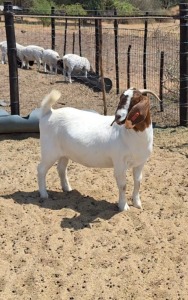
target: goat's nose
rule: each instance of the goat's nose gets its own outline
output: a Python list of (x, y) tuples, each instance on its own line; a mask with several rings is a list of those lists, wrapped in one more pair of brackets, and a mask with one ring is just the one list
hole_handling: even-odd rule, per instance
[(115, 121), (118, 125), (118, 121), (121, 117), (121, 115), (117, 114), (116, 113), (114, 121), (111, 123), (111, 127)]
[(115, 118), (116, 121), (120, 119), (121, 117), (121, 115), (117, 114), (116, 113)]
[(119, 124), (121, 123), (120, 119), (121, 121), (122, 116), (118, 114), (116, 114), (115, 117), (115, 121), (118, 125)]

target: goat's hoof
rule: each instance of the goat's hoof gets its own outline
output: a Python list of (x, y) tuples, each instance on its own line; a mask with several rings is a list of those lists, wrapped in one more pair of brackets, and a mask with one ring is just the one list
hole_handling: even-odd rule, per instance
[(71, 192), (72, 190), (72, 188), (71, 187), (68, 187), (61, 189), (65, 192)]
[(61, 185), (61, 189), (62, 187), (63, 192), (68, 192), (72, 191), (72, 188), (70, 184), (65, 181), (66, 182), (62, 182)]
[(142, 205), (134, 204), (133, 205), (135, 208), (142, 209)]
[(140, 200), (138, 201), (133, 201), (133, 205), (135, 208), (142, 209), (142, 205)]
[(128, 211), (130, 208), (128, 204), (126, 203), (122, 205), (120, 204), (118, 204), (119, 210), (122, 211)]
[(45, 199), (43, 198), (47, 199), (48, 197), (48, 193), (46, 192), (40, 192), (40, 198)]

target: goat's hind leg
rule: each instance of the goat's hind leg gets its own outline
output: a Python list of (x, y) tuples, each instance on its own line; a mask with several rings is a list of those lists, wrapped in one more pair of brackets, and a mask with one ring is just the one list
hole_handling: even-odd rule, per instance
[(38, 179), (38, 183), (40, 196), (42, 198), (48, 198), (48, 194), (46, 188), (46, 175), (48, 171), (53, 165), (56, 161), (58, 159), (54, 158), (54, 160), (46, 161), (41, 160), (37, 168), (38, 173), (37, 175)]
[(138, 208), (142, 208), (141, 199), (140, 201), (139, 191), (142, 178), (142, 171), (144, 164), (141, 165), (137, 167), (133, 168), (134, 187), (133, 193), (132, 196), (133, 201), (133, 205)]
[(63, 191), (67, 191), (68, 192), (72, 190), (71, 186), (70, 186), (67, 174), (67, 168), (68, 162), (69, 160), (65, 157), (61, 157), (58, 162), (57, 168), (61, 182), (62, 189)]

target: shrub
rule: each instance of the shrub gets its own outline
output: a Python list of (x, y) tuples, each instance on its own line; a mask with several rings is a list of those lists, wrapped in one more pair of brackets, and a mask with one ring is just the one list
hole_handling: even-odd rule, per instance
[(73, 16), (83, 16), (87, 15), (87, 13), (83, 8), (81, 4), (77, 3), (78, 4), (69, 5), (65, 5), (61, 6), (61, 10), (62, 9), (65, 11), (66, 15)]

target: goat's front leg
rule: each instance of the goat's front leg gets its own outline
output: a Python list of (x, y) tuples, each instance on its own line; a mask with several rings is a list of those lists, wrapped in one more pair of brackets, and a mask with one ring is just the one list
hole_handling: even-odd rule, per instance
[(46, 74), (47, 70), (47, 65), (48, 64), (44, 63), (44, 71)]
[(26, 61), (25, 66), (26, 64), (26, 69), (29, 70), (29, 61)]
[(54, 74), (52, 65), (49, 65), (49, 70), (50, 68), (49, 72), (50, 74)]
[(67, 73), (65, 68), (63, 70), (64, 80), (66, 83), (67, 79)]
[(2, 56), (2, 64), (6, 64), (6, 54), (3, 53)]
[(121, 211), (127, 211), (129, 208), (128, 203), (127, 203), (125, 194), (126, 190), (126, 168), (125, 168), (119, 167), (121, 168), (115, 168), (114, 170), (114, 174), (117, 184), (119, 191), (119, 199), (118, 206), (120, 210)]
[(88, 73), (86, 69), (84, 72), (84, 77), (87, 78), (87, 73)]
[(71, 75), (72, 71), (70, 70), (68, 70), (67, 73), (69, 82), (72, 83)]
[[(54, 68), (54, 74), (57, 74), (57, 64)], [(52, 69), (53, 71), (53, 68)]]
[(25, 66), (25, 62), (26, 61), (22, 60), (21, 64), (21, 68), (22, 70)]
[(137, 167), (133, 168), (134, 187), (132, 198), (133, 200), (133, 205), (138, 208), (142, 208), (142, 206), (139, 194), (140, 185), (142, 178), (142, 171), (144, 164), (141, 165)]
[(37, 62), (37, 68), (39, 72), (40, 68), (42, 61), (40, 60), (38, 61)]
[(64, 191), (68, 191), (68, 192), (72, 190), (72, 189), (69, 183), (67, 173), (67, 168), (68, 162), (69, 160), (65, 157), (63, 157), (59, 159), (58, 163), (57, 168), (61, 182), (62, 190)]

